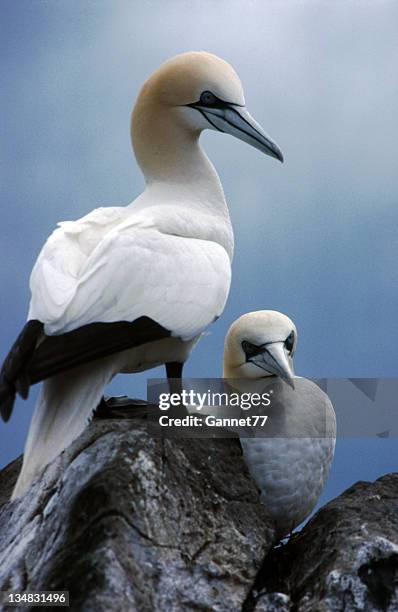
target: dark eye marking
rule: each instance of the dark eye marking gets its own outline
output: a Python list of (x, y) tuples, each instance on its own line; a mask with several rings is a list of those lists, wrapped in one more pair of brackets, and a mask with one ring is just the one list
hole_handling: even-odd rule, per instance
[(243, 341), (242, 344), (242, 348), (246, 356), (246, 360), (248, 361), (253, 357), (264, 352), (264, 347), (258, 346), (251, 343), (247, 341)]
[(216, 104), (217, 100), (216, 96), (211, 92), (209, 91), (203, 91), (200, 97), (200, 104), (204, 106), (213, 106)]
[(290, 353), (292, 352), (294, 346), (295, 336), (294, 331), (291, 331), (289, 335), (286, 339), (284, 344), (287, 351)]
[(209, 90), (204, 90), (201, 94), (198, 102), (192, 103), (187, 105), (187, 106), (195, 108), (201, 107), (202, 108), (224, 109), (228, 108), (232, 108), (236, 106), (243, 106), (232, 102), (225, 101), (219, 98)]

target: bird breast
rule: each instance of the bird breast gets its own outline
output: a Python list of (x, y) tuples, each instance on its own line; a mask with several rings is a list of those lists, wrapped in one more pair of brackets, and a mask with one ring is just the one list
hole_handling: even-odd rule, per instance
[(314, 508), (326, 482), (333, 456), (335, 442), (333, 438), (285, 438), (259, 439), (240, 439), (245, 460), (252, 476), (260, 490), (262, 499), (275, 522), (280, 536), (287, 534), (303, 521)]

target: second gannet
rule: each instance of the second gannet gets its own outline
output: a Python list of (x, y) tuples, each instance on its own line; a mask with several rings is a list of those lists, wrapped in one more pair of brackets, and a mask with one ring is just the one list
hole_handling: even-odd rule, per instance
[(79, 220), (60, 223), (45, 244), (34, 266), (30, 281), (31, 299), (28, 320), (3, 365), (0, 381), (0, 412), (5, 421), (10, 417), (16, 393), (26, 398), (31, 384), (45, 379), (33, 416), (26, 444), (22, 469), (13, 494), (14, 498), (23, 494), (43, 467), (71, 443), (82, 431), (100, 400), (105, 386), (117, 372), (139, 372), (165, 363), (168, 378), (180, 378), (183, 365), (204, 329), (222, 314), (230, 288), (233, 233), (220, 178), (198, 142), (204, 128), (231, 134), (278, 160), (283, 160), (280, 150), (248, 113), (240, 80), (230, 65), (213, 54), (192, 51), (166, 61), (146, 82), (139, 95), (132, 115), (131, 132), (134, 151), (146, 181), (145, 191), (127, 207), (98, 208)]
[(267, 377), (272, 385), (272, 396), (273, 410), (269, 419), (270, 430), (267, 436), (240, 439), (244, 457), (253, 478), (260, 489), (263, 500), (275, 522), (279, 539), (288, 534), (311, 513), (325, 485), (334, 454), (336, 431), (336, 423), (334, 409), (327, 395), (313, 382), (304, 378), (294, 376), (292, 360), (297, 341), (297, 331), (293, 322), (285, 315), (275, 311), (265, 310), (244, 314), (232, 324), (226, 336), (224, 356), (224, 378), (237, 380), (247, 379), (258, 380)]

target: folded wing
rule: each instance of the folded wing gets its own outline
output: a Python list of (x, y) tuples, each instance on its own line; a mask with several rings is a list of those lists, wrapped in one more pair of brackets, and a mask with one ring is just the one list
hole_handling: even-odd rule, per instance
[[(94, 322), (111, 323), (121, 321), (133, 321), (143, 316), (149, 317), (178, 337), (189, 339), (201, 332), (222, 312), (228, 294), (230, 282), (230, 262), (226, 251), (218, 243), (192, 238), (188, 238), (162, 233), (154, 227), (141, 227), (134, 224), (111, 230), (99, 244), (82, 267), (72, 295), (66, 307), (61, 309), (57, 318), (44, 315), (41, 319), (45, 324), (46, 334), (51, 335), (63, 333)], [(33, 318), (40, 319), (33, 310)]]
[(82, 240), (86, 251), (79, 244), (79, 228), (60, 228), (63, 232), (54, 233), (45, 246), (35, 266), (31, 280), (32, 297), (28, 323), (10, 353), (21, 355), (17, 367), (10, 368), (5, 361), (0, 377), (0, 401), (2, 417), (7, 420), (11, 413), (16, 391), (27, 397), (29, 385), (74, 367), (123, 350), (170, 336), (189, 340), (201, 333), (223, 310), (228, 294), (230, 282), (230, 261), (224, 248), (214, 242), (162, 233), (153, 226), (136, 222), (118, 224), (88, 250), (86, 241)]

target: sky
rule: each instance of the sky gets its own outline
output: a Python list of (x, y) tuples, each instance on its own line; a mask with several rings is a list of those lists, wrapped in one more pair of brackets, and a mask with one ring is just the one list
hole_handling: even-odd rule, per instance
[[(398, 208), (397, 158), (398, 56), (398, 3), (393, 1), (251, 0), (130, 1), (124, 0), (2, 0), (2, 18), (0, 26), (1, 63), (0, 182), (2, 221), (0, 228), (0, 358), (4, 357), (26, 319), (30, 271), (44, 241), (58, 221), (79, 218), (97, 206), (129, 204), (142, 190), (144, 182), (132, 153), (129, 132), (130, 111), (142, 83), (161, 62), (178, 53), (190, 50), (208, 50), (229, 61), (241, 77), (249, 111), (279, 145), (286, 159), (283, 165), (229, 136), (207, 131), (201, 141), (218, 171), (226, 194), (235, 231), (236, 246), (231, 293), (224, 314), (202, 339), (184, 370), (189, 377), (220, 377), (224, 336), (231, 322), (246, 311), (268, 308), (283, 311), (295, 321), (300, 336), (295, 362), (296, 372), (307, 377), (396, 377), (398, 270), (396, 265)], [(321, 501), (330, 499), (358, 480), (370, 480), (398, 467), (397, 439), (358, 439), (339, 439), (331, 475)], [(10, 424), (0, 424), (0, 468), (21, 452), (38, 389), (34, 387), (27, 402), (18, 401)], [(138, 376), (118, 376), (110, 391), (144, 398), (146, 376), (163, 376), (161, 369)]]

